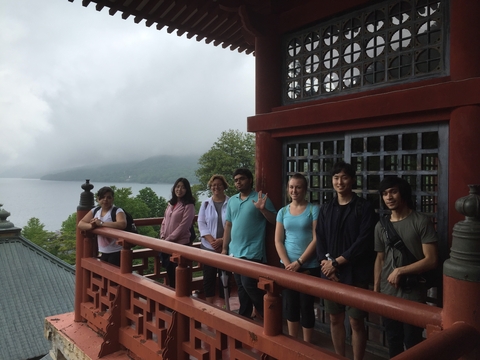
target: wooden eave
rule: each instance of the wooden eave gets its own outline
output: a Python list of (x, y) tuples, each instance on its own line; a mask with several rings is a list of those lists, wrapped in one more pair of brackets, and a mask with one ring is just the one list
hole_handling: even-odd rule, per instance
[[(131, 17), (136, 24), (145, 19), (145, 26), (150, 27), (155, 24), (158, 30), (165, 28), (169, 34), (175, 32), (179, 36), (185, 35), (189, 39), (194, 37), (198, 41), (203, 41), (234, 50), (248, 54), (255, 53), (255, 37), (277, 32), (286, 25), (278, 22), (292, 17), (288, 14), (296, 14), (295, 9), (315, 2), (317, 0), (298, 0), (294, 1), (286, 0), (82, 0), (82, 5), (86, 7), (93, 3), (97, 11), (101, 11), (106, 8), (111, 16), (119, 12), (124, 20)], [(67, 0), (71, 2), (76, 0)]]

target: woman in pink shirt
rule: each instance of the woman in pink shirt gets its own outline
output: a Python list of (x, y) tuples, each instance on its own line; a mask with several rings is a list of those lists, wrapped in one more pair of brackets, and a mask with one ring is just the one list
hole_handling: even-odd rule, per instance
[[(190, 245), (190, 229), (193, 223), (195, 214), (195, 199), (192, 193), (189, 181), (185, 178), (178, 178), (175, 182), (172, 188), (172, 197), (169, 202), (165, 213), (160, 232), (160, 240), (168, 241), (186, 245)], [(170, 254), (161, 253), (162, 266), (166, 269), (170, 286), (175, 288), (175, 271), (177, 264), (170, 260)]]

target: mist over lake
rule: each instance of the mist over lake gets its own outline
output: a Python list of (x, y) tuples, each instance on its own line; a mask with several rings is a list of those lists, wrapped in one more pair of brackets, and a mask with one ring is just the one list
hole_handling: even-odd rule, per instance
[[(23, 228), (31, 217), (37, 217), (45, 226), (45, 230), (52, 231), (59, 230), (63, 221), (67, 219), (69, 215), (75, 212), (80, 200), (80, 194), (84, 191), (81, 187), (86, 181), (51, 181), (36, 179), (4, 178), (0, 178), (0, 204), (3, 204), (2, 208), (12, 214), (6, 219), (18, 227)], [(149, 187), (159, 196), (163, 197), (168, 201), (171, 196), (171, 189), (174, 184), (149, 184), (127, 183), (97, 183), (93, 182), (94, 187), (92, 191), (94, 193), (104, 186), (110, 186), (114, 185), (118, 188), (129, 187), (131, 188), (133, 196), (137, 195), (141, 189)]]

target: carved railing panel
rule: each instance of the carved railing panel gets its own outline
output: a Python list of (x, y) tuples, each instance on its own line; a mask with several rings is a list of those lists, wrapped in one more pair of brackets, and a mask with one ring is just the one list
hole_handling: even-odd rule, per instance
[[(157, 241), (150, 238), (113, 229), (100, 229), (93, 232), (107, 236), (120, 238), (124, 246), (121, 268), (102, 262), (95, 258), (81, 258), (82, 287), (80, 308), (81, 316), (91, 327), (104, 336), (102, 352), (109, 353), (121, 348), (127, 349), (132, 357), (138, 359), (176, 359), (180, 358), (217, 359), (225, 358), (227, 354), (230, 359), (280, 359), (293, 358), (316, 359), (338, 359), (337, 355), (313, 345), (304, 343), (283, 334), (282, 327), (268, 301), (275, 293), (275, 289), (288, 288), (318, 297), (325, 298), (418, 326), (441, 330), (441, 309), (321, 279), (302, 274), (287, 272), (281, 269), (262, 264), (250, 263), (246, 267), (244, 261), (187, 246)], [(190, 268), (186, 277), (183, 271), (190, 261), (203, 263), (254, 278), (261, 279), (269, 296), (265, 296), (265, 326), (190, 296), (192, 287), (184, 282), (192, 281)], [(176, 290), (133, 272), (132, 256), (123, 256), (134, 246), (150, 249), (153, 256), (160, 251), (172, 253), (179, 263), (177, 278), (182, 280)]]

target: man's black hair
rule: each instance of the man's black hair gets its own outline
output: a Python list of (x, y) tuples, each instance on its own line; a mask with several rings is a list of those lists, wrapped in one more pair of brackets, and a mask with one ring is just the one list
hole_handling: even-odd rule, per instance
[(379, 192), (382, 203), (384, 205), (382, 194), (386, 190), (394, 187), (398, 187), (400, 195), (403, 200), (407, 202), (407, 206), (411, 209), (415, 208), (414, 207), (412, 197), (412, 189), (410, 184), (406, 180), (396, 176), (386, 176), (381, 182), (379, 186)]
[(244, 168), (239, 168), (235, 170), (233, 174), (233, 178), (235, 178), (235, 176), (240, 175), (246, 176), (247, 178), (251, 180), (252, 187), (253, 189), (253, 176), (252, 172), (248, 169)]
[(343, 171), (347, 175), (351, 177), (353, 179), (355, 179), (356, 172), (354, 168), (351, 164), (345, 162), (345, 161), (342, 160), (335, 163), (331, 171), (331, 176), (333, 176)]

